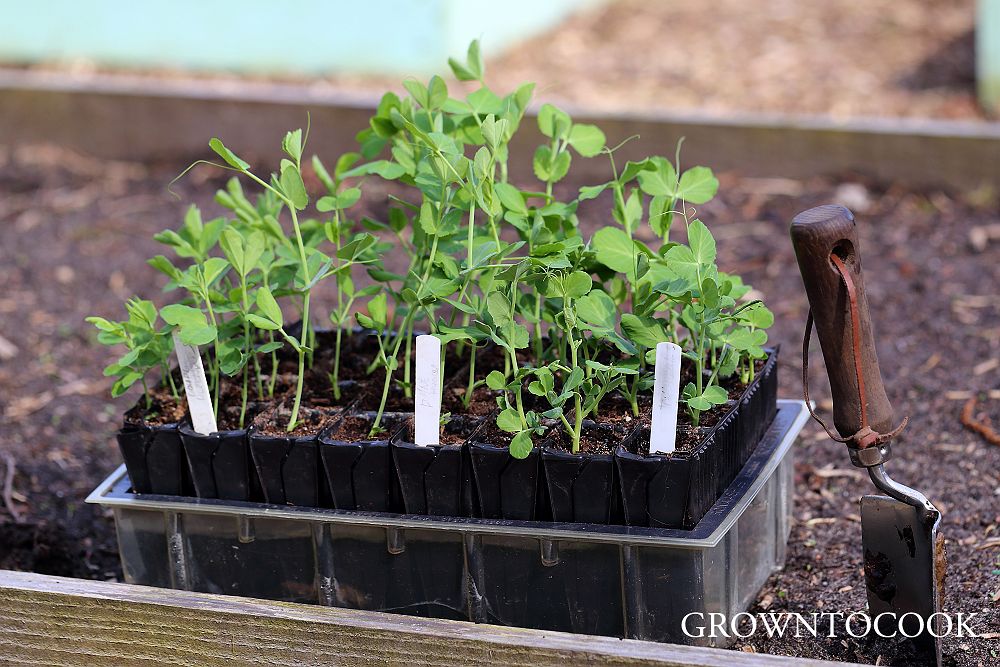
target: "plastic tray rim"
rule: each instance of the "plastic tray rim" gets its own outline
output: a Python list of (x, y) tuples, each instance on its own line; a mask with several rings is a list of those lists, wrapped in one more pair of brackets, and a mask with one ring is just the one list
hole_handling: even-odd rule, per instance
[[(736, 498), (731, 498), (732, 484), (693, 530), (582, 524), (568, 524), (468, 518), (434, 517), (274, 505), (247, 502), (132, 494), (128, 490), (129, 483), (124, 464), (119, 466), (84, 501), (115, 509), (153, 511), (178, 514), (185, 513), (227, 515), (237, 518), (291, 520), (402, 529), (439, 530), (488, 535), (527, 537), (557, 541), (578, 541), (700, 549), (714, 547), (723, 539), (768, 481), (791, 447), (808, 419), (805, 402), (799, 400), (778, 399), (778, 413), (761, 439), (781, 437), (750, 485)], [(710, 530), (705, 529), (715, 518), (719, 522)], [(771, 433), (780, 427), (781, 433)]]

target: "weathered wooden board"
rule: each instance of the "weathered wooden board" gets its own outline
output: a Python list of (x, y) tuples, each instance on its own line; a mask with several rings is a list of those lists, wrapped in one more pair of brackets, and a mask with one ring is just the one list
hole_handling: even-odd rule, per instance
[(388, 614), (265, 601), (5, 571), (0, 571), (0, 664), (89, 667), (162, 664), (181, 665), (519, 665), (564, 667), (577, 664), (736, 667), (786, 666), (817, 667), (834, 663), (721, 650), (508, 628), (451, 621), (422, 619)]
[[(64, 74), (0, 69), (0, 147), (44, 142), (58, 144), (100, 157), (134, 160), (168, 159), (183, 160), (210, 156), (206, 141), (216, 135), (243, 155), (277, 159), (284, 131), (305, 125), (307, 110), (313, 116), (309, 151), (332, 156), (355, 148), (354, 134), (365, 126), (376, 100), (354, 97), (317, 86), (101, 75), (78, 79)], [(921, 185), (946, 185), (962, 189), (1000, 181), (1000, 125), (990, 123), (893, 119), (834, 121), (820, 118), (749, 115), (714, 117), (689, 112), (598, 117), (579, 112), (577, 120), (600, 123), (612, 145), (637, 133), (642, 140), (629, 142), (617, 155), (620, 161), (658, 153), (672, 155), (678, 138), (685, 137), (683, 164), (708, 164), (718, 171), (734, 169), (747, 176), (802, 178), (817, 175), (857, 172), (886, 180)], [(540, 138), (532, 131), (519, 133), (514, 150), (514, 172), (530, 173), (530, 159)], [(573, 174), (584, 181), (598, 182), (610, 173), (607, 159), (574, 159)]]

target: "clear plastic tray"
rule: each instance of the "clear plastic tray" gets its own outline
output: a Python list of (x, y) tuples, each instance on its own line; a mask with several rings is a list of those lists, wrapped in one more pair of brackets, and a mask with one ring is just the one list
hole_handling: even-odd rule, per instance
[(723, 645), (724, 639), (686, 637), (681, 630), (682, 617), (691, 612), (734, 614), (746, 610), (769, 575), (784, 563), (793, 499), (792, 446), (808, 416), (803, 401), (780, 400), (774, 420), (739, 475), (693, 530), (431, 517), (304, 508), (131, 493), (124, 465), (114, 472), (86, 500), (113, 510), (126, 582), (134, 584), (543, 629), (690, 644)]

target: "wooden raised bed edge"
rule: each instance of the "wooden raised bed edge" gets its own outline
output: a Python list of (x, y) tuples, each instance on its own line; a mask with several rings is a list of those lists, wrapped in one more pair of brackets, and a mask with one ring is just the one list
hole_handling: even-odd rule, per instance
[(251, 664), (288, 665), (311, 664), (403, 664), (458, 665), (491, 664), (564, 667), (568, 664), (595, 664), (728, 667), (778, 666), (825, 667), (842, 663), (713, 649), (416, 618), (382, 613), (275, 602), (0, 570), (0, 663), (98, 667), (123, 664), (222, 665)]
[[(279, 148), (272, 138), (304, 123), (307, 110), (311, 113), (310, 153), (337, 154), (356, 149), (355, 132), (365, 126), (378, 100), (300, 84), (241, 82), (103, 73), (83, 78), (60, 72), (41, 72), (0, 68), (0, 146), (12, 147), (41, 143), (56, 144), (102, 158), (144, 161), (155, 159), (188, 161), (209, 155), (207, 139), (219, 135), (251, 156), (277, 158)], [(597, 114), (566, 107), (579, 122), (599, 122), (611, 144), (638, 133), (643, 141), (626, 144), (615, 156), (620, 160), (644, 158), (643, 145), (670, 152), (680, 137), (685, 137), (685, 164), (708, 164), (718, 171), (737, 170), (744, 176), (805, 178), (853, 171), (887, 181), (965, 189), (1000, 180), (1000, 126), (983, 122), (895, 118), (857, 118), (841, 121), (822, 117), (747, 113), (722, 115), (695, 111), (636, 114)], [(598, 183), (610, 177), (607, 160), (582, 160), (573, 166), (576, 180)], [(511, 153), (530, 156), (540, 139), (532, 121), (519, 136)], [(530, 162), (510, 165), (515, 172), (530, 174)]]

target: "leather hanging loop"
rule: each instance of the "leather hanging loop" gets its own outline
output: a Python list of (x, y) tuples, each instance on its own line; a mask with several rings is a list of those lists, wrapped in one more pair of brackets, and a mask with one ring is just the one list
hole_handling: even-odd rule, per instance
[(857, 294), (854, 283), (842, 259), (835, 254), (830, 254), (830, 261), (839, 273), (847, 292), (849, 304), (853, 363), (857, 382), (860, 429), (849, 437), (843, 437), (835, 433), (813, 410), (809, 396), (808, 355), (813, 325), (813, 317), (811, 309), (807, 316), (803, 341), (802, 360), (804, 397), (811, 416), (822, 426), (831, 439), (844, 443), (855, 449), (865, 449), (883, 444), (900, 434), (908, 423), (908, 417), (904, 418), (901, 423), (890, 432), (880, 433), (871, 428), (868, 422), (867, 400), (861, 354), (861, 328)]

